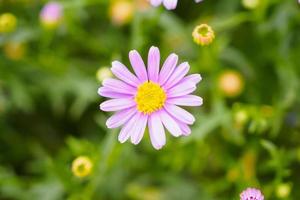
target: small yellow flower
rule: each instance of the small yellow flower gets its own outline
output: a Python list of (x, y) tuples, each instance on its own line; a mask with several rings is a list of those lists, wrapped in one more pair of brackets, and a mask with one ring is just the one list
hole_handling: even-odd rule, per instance
[(113, 24), (121, 26), (122, 25), (126, 24), (131, 21), (133, 15), (134, 7), (133, 3), (131, 1), (125, 0), (113, 0), (113, 1), (110, 6), (109, 13), (111, 19)]
[(218, 86), (221, 91), (225, 96), (232, 97), (238, 96), (243, 91), (244, 85), (244, 81), (242, 76), (239, 72), (230, 70), (231, 71), (226, 71), (221, 74), (218, 81)]
[(82, 178), (87, 176), (92, 172), (93, 164), (90, 158), (86, 156), (78, 156), (72, 163), (72, 171), (75, 176)]
[(214, 32), (210, 26), (206, 24), (202, 24), (200, 25), (195, 27), (195, 28), (192, 34), (195, 43), (196, 43), (203, 46), (205, 45), (209, 45), (214, 40), (215, 36)]
[(96, 73), (96, 77), (99, 82), (102, 82), (104, 79), (109, 78), (113, 76), (111, 70), (107, 67), (102, 67), (98, 69)]
[(6, 56), (8, 58), (12, 60), (19, 60), (23, 58), (25, 53), (25, 47), (22, 43), (14, 42), (10, 42), (4, 45), (4, 53)]
[(17, 23), (17, 19), (13, 14), (9, 13), (5, 13), (0, 15), (0, 33), (4, 33), (13, 32), (16, 28)]
[(290, 195), (291, 189), (291, 185), (287, 183), (282, 183), (278, 185), (276, 189), (276, 196), (279, 198), (285, 199)]

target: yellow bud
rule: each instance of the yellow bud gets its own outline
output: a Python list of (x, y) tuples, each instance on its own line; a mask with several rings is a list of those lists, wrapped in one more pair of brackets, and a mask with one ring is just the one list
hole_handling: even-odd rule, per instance
[(226, 71), (221, 74), (218, 81), (218, 86), (221, 91), (225, 96), (232, 97), (238, 96), (243, 90), (244, 86), (244, 81), (242, 76), (239, 72), (230, 70), (231, 71)]
[(99, 82), (102, 82), (104, 79), (109, 78), (113, 76), (111, 70), (107, 67), (102, 67), (98, 69), (96, 73), (96, 77)]
[(196, 43), (203, 46), (205, 45), (209, 45), (214, 40), (215, 36), (214, 32), (211, 27), (206, 24), (202, 24), (200, 25), (195, 27), (195, 28), (192, 34), (195, 43)]
[(291, 185), (287, 183), (281, 183), (281, 184), (277, 186), (276, 190), (276, 194), (278, 198), (283, 198), (283, 199), (287, 198), (290, 194), (291, 190)]
[(261, 0), (242, 0), (242, 4), (245, 8), (250, 9), (254, 9), (258, 6), (260, 2), (259, 1)]
[(12, 60), (19, 60), (23, 58), (25, 53), (25, 46), (23, 44), (14, 42), (10, 42), (4, 45), (4, 53), (6, 56), (8, 58)]
[(16, 17), (13, 14), (9, 13), (5, 13), (1, 15), (0, 16), (0, 33), (5, 33), (12, 32), (16, 29), (17, 21)]
[(82, 178), (87, 176), (92, 172), (93, 164), (90, 158), (86, 156), (78, 156), (72, 163), (72, 171), (75, 176)]
[(115, 0), (110, 4), (109, 14), (112, 21), (115, 25), (119, 25), (120, 26), (126, 24), (131, 21), (133, 15), (134, 7), (133, 3), (127, 0)]

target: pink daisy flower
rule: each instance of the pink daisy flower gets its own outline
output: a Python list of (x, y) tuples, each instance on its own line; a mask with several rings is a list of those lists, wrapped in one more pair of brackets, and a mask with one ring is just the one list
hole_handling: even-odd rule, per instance
[(240, 195), (240, 200), (264, 200), (264, 197), (260, 190), (253, 188), (247, 188), (247, 189), (243, 191)]
[(106, 124), (108, 128), (116, 128), (122, 126), (118, 139), (122, 144), (130, 138), (132, 144), (138, 144), (141, 140), (145, 132), (146, 126), (148, 126), (151, 142), (155, 149), (160, 149), (166, 144), (165, 128), (174, 136), (188, 135), (192, 132), (188, 126), (193, 124), (195, 120), (194, 116), (178, 106), (198, 106), (202, 105), (202, 98), (194, 95), (190, 95), (196, 88), (196, 84), (201, 81), (201, 76), (197, 74), (186, 76), (190, 67), (188, 63), (184, 62), (177, 66), (178, 56), (174, 53), (168, 56), (160, 71), (160, 53), (158, 47), (151, 47), (148, 56), (148, 65), (147, 69), (139, 53), (135, 50), (130, 51), (129, 58), (135, 75), (128, 70), (126, 66), (117, 61), (112, 62), (111, 72), (119, 79), (110, 78), (103, 81), (103, 87), (100, 87), (98, 91), (99, 95), (113, 99), (104, 102), (100, 105), (100, 109), (104, 111), (117, 111), (114, 115), (107, 120)]
[[(150, 0), (151, 5), (152, 5), (156, 7), (162, 4), (169, 10), (175, 9), (177, 5), (178, 0)], [(202, 1), (203, 0), (195, 0), (196, 3), (198, 3)]]

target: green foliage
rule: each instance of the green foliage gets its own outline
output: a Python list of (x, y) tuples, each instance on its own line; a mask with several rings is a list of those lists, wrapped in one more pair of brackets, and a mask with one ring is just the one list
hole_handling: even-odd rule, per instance
[[(267, 199), (300, 199), (300, 101), (299, 97), (300, 69), (300, 9), (296, 0), (264, 0), (254, 9), (245, 9), (240, 0), (222, 1), (205, 1), (196, 5), (193, 0), (180, 0), (176, 11), (168, 11), (161, 7), (134, 11), (133, 18), (128, 24), (117, 26), (112, 23), (108, 12), (111, 1), (99, 0), (61, 0), (64, 10), (63, 20), (56, 29), (49, 30), (40, 25), (39, 12), (46, 1), (22, 0), (0, 0), (0, 14), (10, 12), (17, 17), (17, 29), (10, 33), (0, 33), (0, 199), (44, 200), (141, 199), (194, 199), (217, 200), (238, 199), (241, 191), (249, 186), (260, 188)], [(171, 52), (177, 53), (181, 61), (189, 61), (192, 72), (199, 73), (204, 77), (196, 93), (204, 99), (203, 107), (189, 109), (196, 117), (191, 136), (179, 138), (168, 137), (166, 146), (158, 152), (152, 148), (147, 133), (138, 147), (129, 143), (121, 144), (117, 142), (118, 130), (108, 130), (105, 125), (108, 114), (100, 111), (98, 106), (104, 99), (97, 95), (97, 89), (100, 85), (95, 74), (100, 67), (108, 66), (116, 59), (128, 64), (128, 52), (132, 49), (138, 49), (146, 59), (148, 48), (153, 45), (160, 48), (163, 59)], [(242, 75), (245, 87), (241, 95), (231, 98), (224, 96), (218, 84), (219, 76), (227, 69), (238, 71)], [(201, 23), (208, 23), (213, 29), (217, 37), (210, 46), (202, 47), (194, 44), (191, 34), (194, 27)], [(87, 178), (77, 178), (71, 172), (72, 161), (79, 155), (89, 156), (94, 163), (93, 172)], [(278, 189), (283, 184), (291, 189), (290, 195), (280, 196)], [(8, 48), (10, 44), (22, 44), (17, 48)]]

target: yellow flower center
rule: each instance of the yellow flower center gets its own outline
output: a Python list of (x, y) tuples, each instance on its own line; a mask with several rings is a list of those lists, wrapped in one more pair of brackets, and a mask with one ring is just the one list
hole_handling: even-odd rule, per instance
[(137, 110), (145, 114), (150, 114), (162, 108), (165, 102), (166, 98), (166, 94), (164, 90), (160, 87), (160, 85), (150, 81), (151, 82), (145, 82), (139, 86), (135, 97), (135, 101), (137, 104)]

